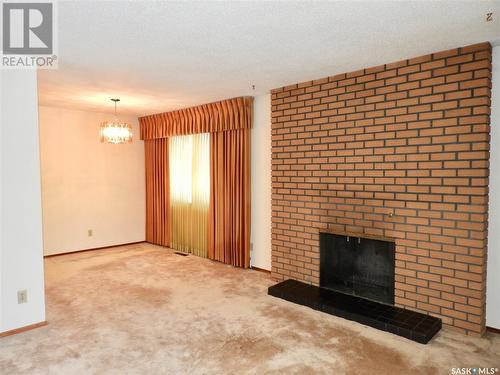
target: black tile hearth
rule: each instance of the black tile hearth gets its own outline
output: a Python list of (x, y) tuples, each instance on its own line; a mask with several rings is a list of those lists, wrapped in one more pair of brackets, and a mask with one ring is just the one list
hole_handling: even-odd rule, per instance
[(280, 298), (324, 312), (363, 324), (404, 337), (422, 344), (427, 344), (441, 328), (442, 324), (441, 319), (409, 310), (385, 304), (307, 284), (294, 280), (286, 280), (268, 288), (268, 294)]

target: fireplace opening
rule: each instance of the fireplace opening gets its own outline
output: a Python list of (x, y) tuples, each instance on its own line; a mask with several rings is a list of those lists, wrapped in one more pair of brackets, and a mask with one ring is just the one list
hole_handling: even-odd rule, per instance
[(395, 246), (394, 242), (327, 233), (320, 233), (320, 286), (329, 289), (366, 298), (380, 302), (393, 305), (394, 301), (395, 257)]

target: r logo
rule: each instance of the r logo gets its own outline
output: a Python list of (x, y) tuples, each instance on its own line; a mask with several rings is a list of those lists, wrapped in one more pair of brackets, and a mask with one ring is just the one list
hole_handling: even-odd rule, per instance
[(3, 54), (26, 54), (41, 55), (53, 53), (53, 12), (52, 3), (3, 3)]

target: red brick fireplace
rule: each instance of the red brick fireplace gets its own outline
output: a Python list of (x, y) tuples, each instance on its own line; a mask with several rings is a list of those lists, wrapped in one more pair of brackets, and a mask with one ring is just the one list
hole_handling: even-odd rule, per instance
[(443, 323), (469, 333), (482, 334), (485, 328), (486, 254), (487, 229), (490, 89), (491, 83), (491, 46), (486, 43), (445, 51), (276, 89), (272, 91), (272, 275), (279, 280), (290, 278), (319, 285), (319, 232), (323, 230), (394, 239), (396, 245), (395, 266), (395, 305), (442, 317)]

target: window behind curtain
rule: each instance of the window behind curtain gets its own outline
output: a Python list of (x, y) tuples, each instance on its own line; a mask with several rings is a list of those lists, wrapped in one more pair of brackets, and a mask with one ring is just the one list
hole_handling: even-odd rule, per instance
[(210, 156), (209, 133), (169, 137), (170, 195), (170, 210), (171, 246), (175, 249), (192, 253), (199, 256), (207, 257), (208, 234), (208, 214), (210, 190)]

